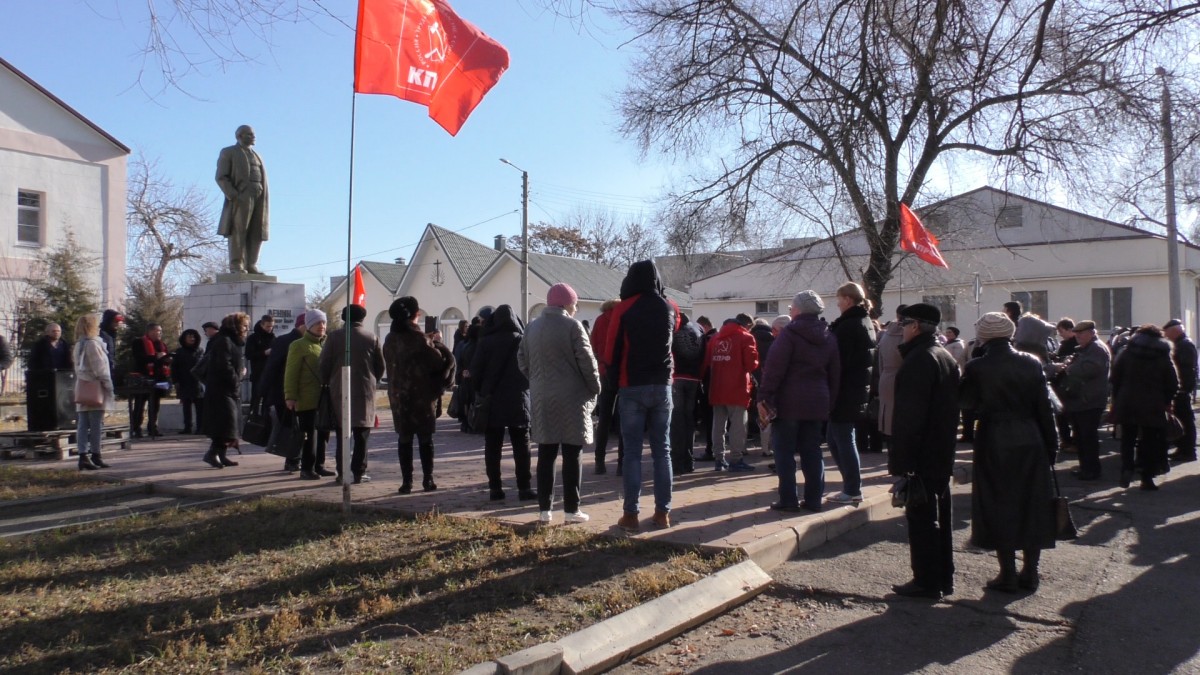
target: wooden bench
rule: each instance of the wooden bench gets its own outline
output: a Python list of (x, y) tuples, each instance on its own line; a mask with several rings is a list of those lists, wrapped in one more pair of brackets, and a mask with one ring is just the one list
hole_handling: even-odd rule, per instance
[[(53, 431), (30, 431), (0, 432), (0, 460), (20, 459), (67, 460), (77, 455), (78, 444), (75, 430), (55, 430)], [(128, 450), (130, 445), (129, 427), (113, 425), (103, 427), (101, 443), (101, 451), (114, 450)]]

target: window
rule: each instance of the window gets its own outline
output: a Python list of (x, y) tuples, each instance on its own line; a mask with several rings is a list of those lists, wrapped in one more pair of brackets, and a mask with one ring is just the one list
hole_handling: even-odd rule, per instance
[(40, 245), (41, 241), (42, 199), (43, 195), (37, 192), (23, 191), (18, 191), (18, 215), (17, 240), (18, 244)]
[(950, 325), (957, 323), (956, 312), (956, 297), (953, 295), (932, 295), (923, 297), (922, 302), (938, 307), (941, 314), (941, 326)]
[(763, 316), (768, 315), (775, 316), (779, 314), (779, 304), (778, 300), (773, 300), (769, 301), (756, 301), (755, 306), (755, 316)]
[(1132, 324), (1132, 287), (1122, 288), (1102, 288), (1092, 289), (1092, 319), (1099, 329), (1110, 330), (1117, 326), (1128, 327)]
[(1040, 290), (1042, 291), (1029, 291), (1015, 292), (1011, 293), (1011, 300), (1021, 303), (1022, 308), (1027, 312), (1035, 314), (1044, 319), (1049, 320), (1048, 305), (1048, 291)]
[(999, 211), (997, 219), (997, 224), (999, 228), (1020, 228), (1023, 224), (1023, 213), (1022, 206), (1010, 206), (1002, 207)]

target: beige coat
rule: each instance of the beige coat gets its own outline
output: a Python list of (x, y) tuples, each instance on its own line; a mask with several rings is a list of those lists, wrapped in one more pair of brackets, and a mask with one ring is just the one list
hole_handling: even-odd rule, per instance
[(559, 307), (546, 307), (539, 318), (528, 325), (517, 353), (518, 368), (529, 379), (531, 403), (531, 440), (538, 443), (582, 446), (592, 443), (592, 424), (591, 413), (600, 390), (600, 380), (595, 357), (587, 333), (581, 324)]
[(898, 347), (903, 343), (902, 329), (897, 321), (892, 321), (881, 334), (877, 346), (879, 413), (878, 423), (880, 431), (886, 435), (892, 435), (893, 416), (895, 405), (895, 382), (896, 374), (904, 361)]
[(75, 346), (74, 351), (75, 373), (77, 381), (95, 381), (100, 382), (104, 397), (103, 405), (93, 406), (76, 405), (76, 411), (114, 410), (115, 399), (106, 347), (99, 337), (80, 340)]
[[(356, 323), (351, 327), (350, 380), (351, 414), (350, 428), (373, 428), (376, 415), (375, 396), (379, 380), (386, 371), (382, 351), (377, 337), (371, 332), (363, 328), (361, 323)], [(335, 421), (340, 426), (342, 418), (342, 367), (345, 362), (346, 328), (329, 332), (320, 356), (319, 369), (322, 382), (330, 385), (333, 404), (337, 416)]]

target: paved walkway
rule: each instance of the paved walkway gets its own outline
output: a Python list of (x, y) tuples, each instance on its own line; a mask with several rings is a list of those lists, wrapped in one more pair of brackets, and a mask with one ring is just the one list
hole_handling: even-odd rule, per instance
[[(527, 525), (537, 521), (537, 501), (518, 502), (510, 446), (505, 444), (502, 469), (507, 500), (490, 502), (483, 465), (483, 436), (459, 433), (455, 420), (441, 418), (435, 436), (435, 476), (440, 489), (428, 493), (420, 492), (419, 480), (412, 495), (397, 494), (400, 477), (396, 448), (397, 436), (381, 409), (381, 428), (372, 431), (368, 452), (370, 482), (351, 486), (352, 503), (392, 508), (411, 513), (437, 512), (472, 517), (489, 517), (514, 525)], [(780, 514), (767, 508), (776, 499), (777, 479), (766, 467), (771, 460), (753, 447), (750, 460), (758, 470), (746, 473), (713, 473), (711, 462), (697, 462), (697, 472), (676, 478), (673, 496), (672, 529), (656, 530), (648, 522), (653, 510), (650, 450), (643, 452), (642, 529), (638, 537), (690, 545), (735, 548), (793, 527), (816, 514)], [(255, 446), (243, 445), (243, 455), (230, 454), (241, 466), (215, 470), (200, 461), (208, 445), (203, 437), (174, 435), (179, 424), (171, 424), (178, 406), (164, 402), (161, 427), (167, 435), (155, 440), (136, 440), (130, 450), (106, 453), (105, 458), (113, 467), (103, 473), (129, 480), (151, 482), (166, 486), (241, 494), (292, 497), (340, 503), (343, 491), (330, 479), (307, 481), (282, 471), (283, 460)], [(592, 517), (590, 522), (576, 526), (599, 532), (613, 531), (622, 511), (622, 478), (615, 475), (615, 447), (610, 449), (607, 475), (593, 475), (591, 453), (585, 449), (581, 508)], [(886, 475), (886, 454), (868, 454), (863, 457), (864, 496), (884, 493), (892, 482)], [(826, 453), (826, 495), (841, 491), (840, 475)], [(562, 524), (561, 472), (556, 484), (555, 523)], [(855, 507), (826, 504), (825, 514)], [(325, 466), (334, 468), (332, 446)], [(536, 485), (536, 449), (534, 445), (534, 472)]]

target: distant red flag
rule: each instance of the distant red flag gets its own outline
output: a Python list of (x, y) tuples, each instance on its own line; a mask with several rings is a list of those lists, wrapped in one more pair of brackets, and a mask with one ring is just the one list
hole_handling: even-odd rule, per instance
[(919, 219), (906, 204), (900, 202), (900, 230), (901, 234), (900, 245), (903, 250), (913, 253), (922, 260), (932, 265), (949, 269), (949, 266), (938, 249), (939, 242), (937, 238), (923, 226)]
[(354, 90), (358, 93), (390, 95), (428, 107), (429, 116), (452, 135), (456, 135), (473, 110), (509, 66), (509, 55), (505, 48), (470, 23), (460, 18), (444, 0), (360, 0), (356, 41)]
[(366, 308), (366, 292), (361, 270), (361, 265), (355, 267), (354, 278), (354, 287), (352, 304)]

